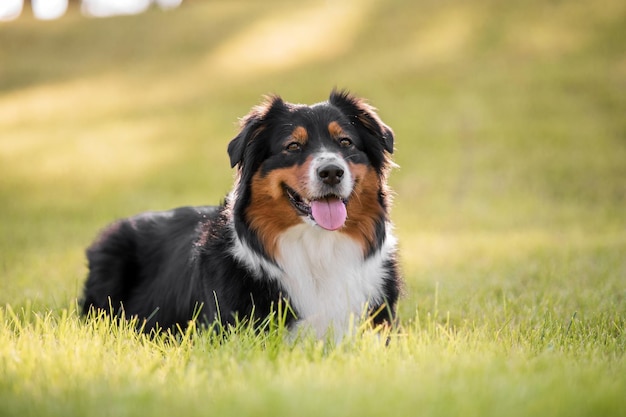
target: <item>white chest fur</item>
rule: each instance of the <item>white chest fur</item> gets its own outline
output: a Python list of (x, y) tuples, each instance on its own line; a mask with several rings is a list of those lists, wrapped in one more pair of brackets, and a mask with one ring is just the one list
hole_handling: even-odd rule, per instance
[(281, 270), (279, 279), (289, 295), (289, 301), (298, 313), (300, 327), (310, 328), (319, 337), (323, 337), (330, 328), (336, 339), (340, 339), (348, 329), (352, 314), (357, 320), (368, 305), (372, 306), (382, 301), (385, 271), (383, 264), (395, 247), (395, 238), (389, 233), (383, 246), (379, 252), (365, 259), (361, 245), (345, 234), (324, 230), (304, 223), (290, 228), (279, 237), (277, 263)]

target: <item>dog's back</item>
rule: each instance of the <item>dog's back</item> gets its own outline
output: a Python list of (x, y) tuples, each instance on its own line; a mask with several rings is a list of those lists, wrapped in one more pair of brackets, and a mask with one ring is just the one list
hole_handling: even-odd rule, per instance
[(104, 230), (99, 237), (87, 250), (89, 272), (84, 291), (83, 309), (86, 314), (92, 307), (131, 317), (151, 318), (150, 323), (158, 322), (165, 327), (188, 320), (196, 304), (203, 302), (199, 282), (195, 281), (193, 263), (199, 249), (195, 246), (200, 232), (210, 226), (217, 213), (218, 207), (186, 207), (169, 211), (144, 213), (130, 218), (117, 221)]

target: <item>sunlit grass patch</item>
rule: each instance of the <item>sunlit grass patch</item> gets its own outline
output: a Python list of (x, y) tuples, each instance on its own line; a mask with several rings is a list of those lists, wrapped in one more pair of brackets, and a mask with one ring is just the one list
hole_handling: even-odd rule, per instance
[[(135, 332), (136, 322), (118, 322), (101, 315), (86, 321), (77, 317), (74, 309), (42, 314), (28, 310), (15, 311), (7, 307), (0, 309), (0, 363), (4, 372), (0, 393), (7, 410), (22, 415), (47, 415), (74, 414), (107, 415), (112, 412), (149, 412), (156, 415), (165, 415), (175, 409), (200, 416), (207, 407), (214, 411), (231, 415), (251, 414), (270, 415), (278, 411), (316, 415), (321, 407), (334, 416), (357, 410), (364, 415), (375, 415), (390, 407), (400, 412), (409, 412), (418, 407), (447, 414), (461, 412), (495, 415), (511, 406), (513, 415), (525, 415), (546, 408), (559, 414), (574, 407), (585, 412), (599, 408), (612, 414), (618, 409), (624, 364), (621, 360), (624, 350), (623, 317), (607, 316), (594, 323), (584, 323), (574, 316), (565, 322), (548, 316), (537, 322), (507, 323), (455, 326), (437, 321), (436, 312), (416, 319), (388, 335), (389, 342), (379, 334), (364, 330), (336, 347), (311, 339), (292, 340), (285, 337), (279, 324), (260, 334), (247, 325), (228, 330), (226, 337), (210, 332), (198, 333), (192, 325), (183, 335), (154, 337)], [(592, 390), (586, 399), (575, 394), (582, 390)]]

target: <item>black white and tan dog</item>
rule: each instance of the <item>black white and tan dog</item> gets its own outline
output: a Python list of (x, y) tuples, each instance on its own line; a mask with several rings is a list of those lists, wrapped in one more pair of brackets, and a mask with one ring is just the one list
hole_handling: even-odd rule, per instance
[(221, 206), (185, 207), (163, 212), (148, 212), (115, 222), (103, 231), (87, 251), (89, 274), (85, 284), (82, 308), (85, 315), (93, 308), (115, 315), (139, 318), (145, 331), (185, 326), (194, 317), (206, 324), (263, 319), (280, 303), (288, 303), (291, 313), (287, 319), (290, 328), (310, 331), (322, 338), (332, 331), (335, 338), (341, 338), (356, 318), (368, 315), (375, 325), (391, 322), (394, 318), (401, 280), (397, 264), (396, 242), (389, 217), (390, 201), (387, 179), (394, 147), (394, 134), (365, 101), (343, 91), (333, 91), (327, 101), (310, 106), (288, 103), (273, 95), (242, 119), (240, 132), (228, 145), (231, 166), (236, 168), (235, 184)]

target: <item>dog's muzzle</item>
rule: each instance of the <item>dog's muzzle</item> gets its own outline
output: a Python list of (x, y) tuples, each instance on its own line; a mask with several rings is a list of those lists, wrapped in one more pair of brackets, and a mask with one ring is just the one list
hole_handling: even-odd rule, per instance
[(300, 215), (309, 217), (316, 224), (324, 229), (333, 231), (342, 228), (347, 218), (347, 201), (352, 192), (353, 180), (347, 165), (341, 157), (334, 153), (324, 152), (316, 155), (313, 159), (309, 173), (309, 179), (307, 187), (307, 196), (300, 195), (290, 187), (285, 186), (285, 193), (292, 205)]

